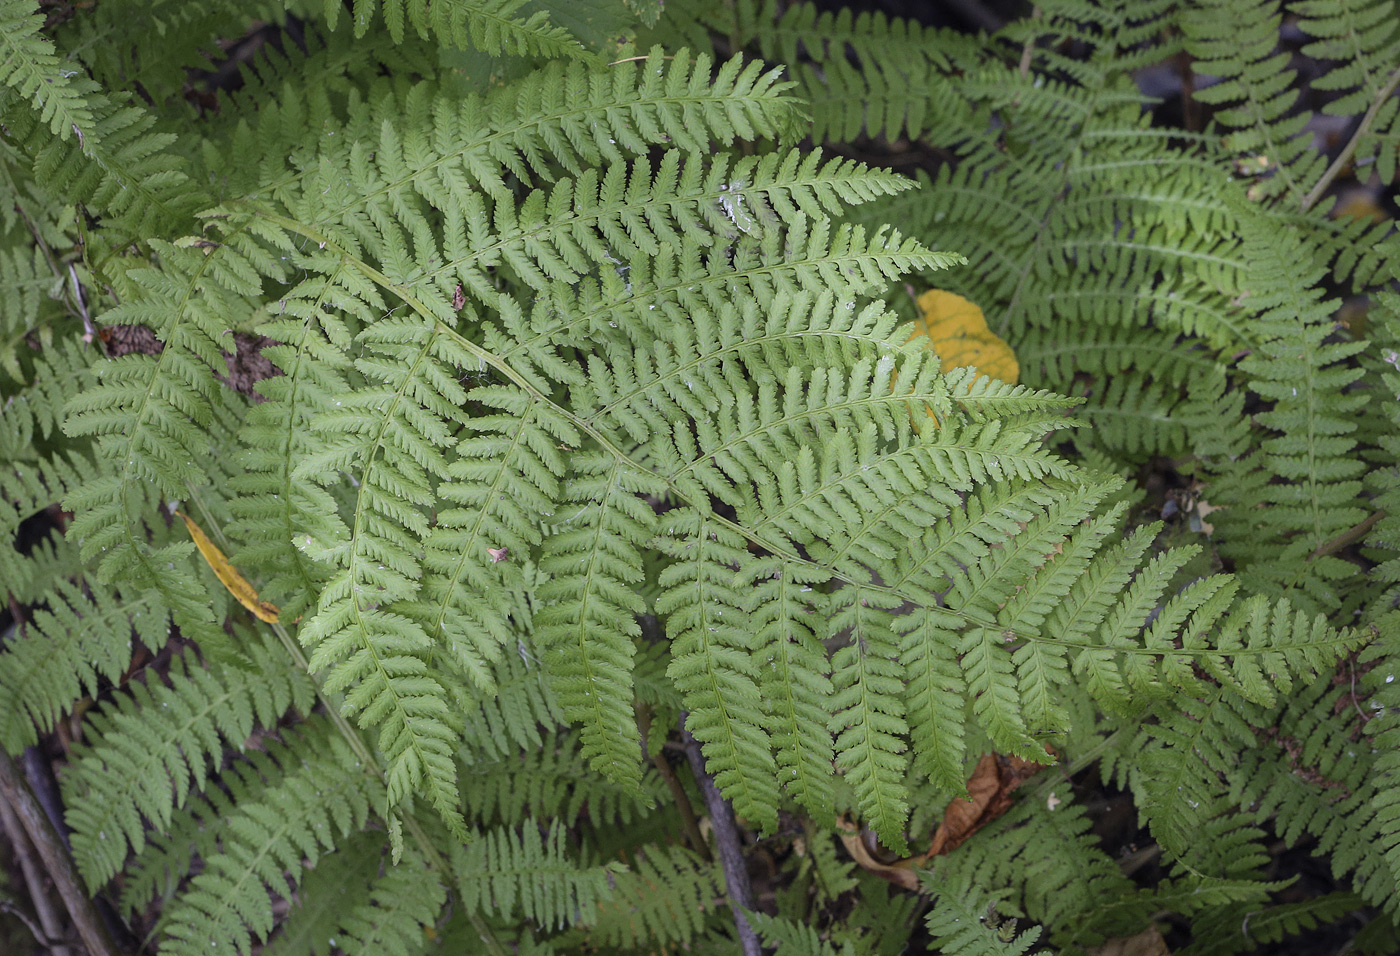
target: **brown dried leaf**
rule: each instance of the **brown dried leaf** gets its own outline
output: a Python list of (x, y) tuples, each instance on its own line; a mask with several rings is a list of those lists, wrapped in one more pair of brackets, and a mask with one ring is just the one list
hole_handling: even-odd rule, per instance
[(858, 826), (844, 819), (837, 820), (842, 831), (841, 839), (851, 857), (864, 869), (906, 889), (918, 891), (919, 884), (915, 869), (924, 866), (932, 857), (950, 852), (979, 830), (1001, 816), (1011, 807), (1013, 791), (1042, 768), (1042, 764), (1015, 757), (987, 754), (982, 757), (967, 784), (969, 799), (953, 801), (945, 811), (944, 819), (926, 853), (888, 863), (878, 860), (866, 844)]
[(1016, 757), (988, 754), (982, 757), (968, 782), (968, 800), (953, 800), (946, 809), (943, 823), (936, 832), (925, 859), (950, 852), (976, 832), (1004, 814), (1012, 806), (1011, 793), (1024, 782), (1040, 770), (1043, 765)]
[(917, 875), (912, 867), (924, 859), (919, 857), (898, 861), (892, 864), (883, 863), (874, 857), (867, 847), (858, 826), (842, 818), (838, 820), (838, 826), (844, 831), (841, 835), (841, 839), (848, 853), (862, 868), (908, 890), (917, 891), (919, 887)]

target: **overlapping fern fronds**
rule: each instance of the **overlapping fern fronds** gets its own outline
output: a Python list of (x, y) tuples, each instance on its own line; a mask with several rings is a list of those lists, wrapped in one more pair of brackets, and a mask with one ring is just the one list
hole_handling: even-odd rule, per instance
[[(1204, 24), (1184, 31), (1168, 0), (1064, 0), (985, 39), (771, 1), (561, 4), (487, 0), (216, 4), (193, 12), (115, 2), (49, 27), (30, 3), (8, 0), (0, 28), (13, 51), (0, 101), (1, 275), (15, 287), (0, 305), (0, 531), (25, 539), (0, 565), (17, 623), (0, 656), (0, 744), (17, 751), (61, 725), (84, 736), (62, 778), (75, 857), (94, 892), (117, 879), (129, 913), (159, 899), (163, 952), (417, 952), (479, 945), (494, 955), (599, 948), (733, 948), (722, 872), (686, 804), (699, 802), (666, 739), (684, 725), (724, 799), (803, 876), (759, 928), (785, 952), (900, 951), (918, 905), (853, 873), (831, 833), (843, 817), (902, 853), (988, 750), (1045, 763), (1102, 757), (1178, 870), (1150, 891), (1131, 884), (1091, 839), (1083, 811), (1040, 793), (947, 864), (925, 927), (945, 952), (1024, 952), (1041, 937), (1068, 950), (1139, 931), (1162, 910), (1209, 928), (1270, 901), (1257, 838), (1267, 817), (1290, 842), (1309, 832), (1370, 906), (1388, 907), (1399, 823), (1386, 790), (1392, 754), (1354, 754), (1336, 662), (1365, 654), (1353, 711), (1375, 693), (1374, 741), (1390, 748), (1391, 522), (1377, 513), (1393, 490), (1389, 365), (1333, 324), (1325, 273), (1360, 290), (1383, 274), (1376, 228), (1322, 223), (1313, 193), (1336, 174), (1299, 131), (1271, 5), (1194, 6)], [(1299, 6), (1315, 51), (1347, 62), (1327, 78), (1339, 113), (1369, 112), (1353, 156), (1393, 173), (1393, 43), (1374, 3)], [(1025, 382), (998, 383), (907, 341), (905, 276), (968, 294), (1016, 349)], [(1199, 91), (1233, 139), (1162, 129), (1134, 76), (1186, 49), (1223, 79)], [(179, 95), (211, 37), (249, 28), (287, 34), (196, 119)], [(1166, 456), (1221, 513), (1185, 543), (1133, 476)], [(264, 601), (258, 632), (200, 564), (174, 510), (195, 514)], [(883, 140), (914, 139), (945, 162), (912, 178), (848, 157)], [(1268, 913), (1278, 935), (1340, 912), (1342, 898)], [(106, 355), (114, 339), (150, 333), (134, 354)], [(140, 31), (169, 26), (170, 58)], [(1220, 45), (1227, 18), (1244, 42)]]

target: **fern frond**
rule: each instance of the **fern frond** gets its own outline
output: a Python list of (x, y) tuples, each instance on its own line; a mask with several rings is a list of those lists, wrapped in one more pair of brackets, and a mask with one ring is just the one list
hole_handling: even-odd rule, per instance
[(407, 848), (402, 860), (380, 872), (386, 840), (381, 832), (369, 831), (355, 835), (331, 852), (322, 856), (297, 889), (298, 902), (277, 934), (261, 949), (266, 956), (328, 956), (333, 949), (343, 952), (383, 953), (387, 956), (407, 956), (421, 952), (428, 939), (427, 928), (433, 925), (447, 897), (446, 889), (417, 848)]
[(1032, 927), (1017, 934), (1013, 918), (1010, 938), (1003, 937), (994, 926), (989, 925), (988, 912), (994, 912), (1007, 893), (990, 894), (964, 880), (948, 884), (938, 880), (938, 869), (923, 875), (924, 886), (936, 899), (926, 917), (926, 924), (941, 952), (954, 956), (1017, 956), (1028, 951), (1040, 937), (1040, 927)]
[[(354, 190), (336, 189), (319, 197), (313, 222), (349, 221), (352, 211), (392, 205), (402, 214), (418, 214), (411, 196), (440, 209), (447, 196), (466, 202), (465, 187), (476, 187), (497, 200), (518, 201), (505, 182), (512, 175), (524, 183), (557, 181), (560, 167), (573, 177), (599, 166), (621, 164), (628, 155), (645, 156), (653, 147), (673, 144), (688, 154), (705, 153), (714, 141), (728, 145), (740, 136), (775, 138), (792, 131), (801, 116), (778, 72), (732, 59), (714, 71), (712, 58), (682, 50), (670, 57), (655, 49), (640, 63), (628, 61), (603, 68), (553, 62), (491, 94), (457, 98), (421, 90), (399, 102), (367, 104), (352, 110), (345, 143), (333, 143), (322, 159), (349, 166), (356, 140), (376, 143), (372, 160), (356, 159)], [(318, 191), (326, 186), (312, 168), (305, 189)], [(404, 129), (383, 121), (383, 116), (404, 115)], [(425, 139), (420, 124), (432, 130)]]
[(569, 858), (566, 846), (568, 835), (566, 828), (556, 819), (543, 835), (539, 824), (527, 819), (521, 828), (496, 828), (482, 833), (471, 843), (453, 850), (452, 865), (461, 904), (471, 910), (507, 919), (519, 909), (524, 918), (544, 929), (558, 929), (577, 924), (586, 925), (596, 922), (599, 906), (612, 896), (612, 883), (624, 868), (616, 863), (583, 867)]
[[(578, 441), (577, 431), (556, 410), (515, 390), (486, 386), (471, 390), (470, 400), (499, 413), (472, 416), (447, 468), (448, 479), (437, 486), (437, 499), (455, 506), (441, 510), (425, 541), (427, 570), (420, 595), (409, 611), (436, 645), (446, 648), (446, 659), (476, 686), (489, 691), (493, 686), (489, 667), (515, 638), (506, 596), (525, 589), (520, 564), (541, 541), (538, 519), (562, 507), (560, 480), (568, 470), (560, 449)], [(555, 632), (542, 629), (540, 639), (545, 645)]]
[(596, 827), (630, 824), (640, 819), (647, 808), (665, 800), (663, 784), (653, 773), (643, 776), (641, 797), (592, 771), (580, 749), (576, 733), (546, 733), (540, 746), (505, 760), (477, 760), (462, 771), (461, 782), (464, 806), (474, 819), (518, 828), (527, 818), (575, 820), (585, 816)]
[[(33, 364), (34, 382), (4, 397), (0, 419), (0, 502), (0, 539), (15, 541), (22, 523), (100, 475), (101, 467), (86, 447), (63, 446), (59, 427), (66, 401), (92, 382), (88, 369), (89, 360), (75, 344), (49, 347)], [(43, 574), (43, 563), (35, 553), (25, 557), (17, 548), (0, 550), (0, 595), (21, 603), (40, 602), (54, 579)], [(60, 552), (77, 557), (75, 548), (65, 538), (54, 542)]]
[[(77, 68), (64, 68), (50, 40), (40, 32), (45, 22), (37, 3), (27, 0), (5, 0), (0, 6), (0, 46), (5, 51), (0, 59), (0, 81), (24, 100), (31, 101), (40, 121), (48, 126), (51, 133), (64, 140), (75, 137), (81, 149), (98, 146), (99, 136), (88, 100), (98, 87)], [(5, 112), (12, 112), (15, 107), (11, 104)]]
[(199, 587), (184, 567), (192, 546), (178, 543), (153, 550), (142, 529), (152, 522), (150, 497), (178, 499), (209, 479), (200, 460), (209, 456), (209, 435), (200, 427), (210, 425), (217, 386), (210, 366), (224, 367), (217, 345), (226, 330), (223, 317), (249, 307), (247, 299), (260, 293), (259, 265), (268, 270), (252, 243), (234, 241), (209, 249), (160, 244), (163, 269), (149, 268), (132, 273), (135, 297), (103, 315), (110, 324), (148, 323), (165, 344), (159, 355), (127, 355), (98, 365), (93, 371), (100, 384), (70, 399), (65, 430), (71, 436), (95, 435), (100, 456), (109, 464), (102, 475), (70, 493), (64, 504), (77, 514), (70, 532), (80, 542), (85, 560), (101, 556), (98, 579), (108, 581), (122, 575), (128, 586), (157, 592), (177, 623), (209, 653), (229, 658), (235, 651), (214, 622)]
[(290, 733), (288, 745), (270, 747), (266, 758), (253, 762), (261, 776), (251, 781), (245, 776), (233, 783), (237, 809), (221, 823), (219, 851), (205, 857), (205, 869), (192, 879), (189, 888), (166, 911), (164, 951), (177, 954), (207, 953), (212, 946), (229, 946), (240, 955), (250, 953), (254, 939), (266, 939), (274, 925), (273, 904), (268, 891), (284, 895), (289, 880), (295, 886), (305, 871), (303, 859), (315, 865), (322, 853), (364, 826), (370, 808), (384, 798), (376, 780), (364, 773), (344, 739), (322, 727), (301, 738)]
[[(1184, 956), (1223, 956), (1256, 950), (1261, 945), (1275, 945), (1325, 924), (1336, 922), (1355, 912), (1363, 906), (1363, 901), (1353, 893), (1338, 891), (1307, 900), (1260, 908), (1255, 902), (1238, 907), (1220, 907), (1207, 912), (1204, 917), (1193, 921), (1192, 935), (1195, 942), (1179, 952)], [(1243, 921), (1247, 912), (1247, 924)]]
[[(377, 7), (381, 9), (385, 25), (395, 42), (403, 42), (406, 25), (411, 26), (418, 35), (426, 38), (430, 33), (446, 46), (477, 49), (494, 56), (499, 55), (582, 58), (588, 54), (575, 37), (549, 21), (546, 11), (536, 10), (525, 17), (517, 16), (526, 0), (451, 0), (429, 3), (419, 0), (359, 0), (355, 7), (354, 33), (358, 39), (370, 29)], [(336, 30), (341, 9), (331, 0), (325, 4), (325, 19), (329, 29)]]
[(331, 308), (354, 309), (349, 318), (367, 322), (369, 315), (353, 306), (360, 301), (349, 266), (339, 262), (326, 264), (327, 276), (307, 279), (288, 291), (278, 304), (279, 318), (259, 326), (259, 333), (278, 343), (261, 351), (282, 373), (258, 382), (258, 393), (267, 400), (253, 405), (245, 414), (240, 431), (242, 470), (231, 477), (229, 487), (238, 494), (228, 504), (235, 519), (224, 528), (232, 538), (249, 541), (232, 556), (236, 564), (259, 569), (264, 597), (280, 604), (284, 614), (293, 620), (305, 611), (327, 575), (306, 551), (305, 542), (331, 540), (335, 533), (335, 500), (317, 483), (296, 479), (294, 472), (297, 462), (316, 448), (308, 429), (315, 416), (334, 408), (335, 396), (345, 392), (351, 334), (344, 319)]
[(86, 98), (93, 117), (94, 135), (68, 140), (55, 136), (34, 116), (8, 114), (6, 123), (16, 150), (29, 159), (35, 181), (49, 194), (106, 214), (101, 231), (92, 234), (96, 242), (93, 252), (113, 253), (134, 242), (144, 242), (151, 237), (177, 235), (190, 227), (195, 209), (206, 199), (184, 170), (185, 163), (171, 148), (178, 136), (160, 127), (156, 116), (119, 94), (107, 95), (95, 92)]
[[(84, 749), (64, 781), (74, 852), (81, 873), (92, 888), (106, 883), (121, 867), (129, 848), (139, 853), (146, 843), (146, 821), (163, 830), (193, 791), (202, 790), (208, 778), (210, 758), (220, 755), (227, 745), (241, 750), (256, 726), (271, 727), (291, 708), (308, 714), (314, 689), (304, 673), (287, 667), (281, 648), (267, 644), (248, 646), (249, 668), (216, 664), (208, 670), (190, 666), (182, 656), (171, 670), (169, 684), (132, 682), (114, 710), (98, 710), (90, 716), (94, 745)], [(159, 712), (161, 721), (149, 719)]]
[[(880, 12), (853, 15), (850, 8), (828, 13), (809, 3), (792, 4), (780, 13), (772, 1), (738, 4), (735, 16), (740, 43), (754, 43), (764, 59), (790, 64), (804, 99), (819, 105), (812, 133), (814, 142), (851, 141), (862, 135), (896, 141), (901, 137), (918, 138), (950, 124), (946, 113), (962, 106), (956, 98), (940, 95), (952, 69), (952, 59), (971, 53), (972, 45), (952, 32), (926, 28), (909, 19), (888, 19)], [(712, 13), (715, 27), (725, 31), (737, 29)]]
[(746, 918), (768, 946), (774, 947), (774, 956), (856, 956), (853, 942), (848, 940), (838, 949), (833, 943), (822, 940), (815, 926), (799, 924), (791, 920), (770, 916), (760, 912), (751, 911), (744, 913)]
[(1400, 79), (1400, 36), (1394, 27), (1395, 6), (1386, 0), (1315, 0), (1298, 5), (1299, 28), (1315, 40), (1302, 48), (1303, 55), (1333, 64), (1331, 70), (1310, 82), (1314, 90), (1341, 91), (1321, 109), (1327, 115), (1348, 116), (1367, 114), (1367, 128), (1357, 131), (1362, 137), (1350, 160), (1358, 168), (1374, 165), (1383, 182), (1394, 182), (1396, 171), (1396, 147), (1400, 142), (1400, 129), (1396, 128), (1397, 104), (1393, 94)]
[(900, 853), (908, 849), (902, 830), (909, 811), (907, 789), (903, 783), (907, 769), (902, 676), (891, 612), (899, 605), (889, 597), (855, 587), (838, 589), (829, 605), (829, 633), (833, 635), (848, 633), (847, 642), (832, 657), (832, 684), (835, 692), (828, 705), (832, 713), (828, 726), (836, 738), (837, 764), (856, 793), (862, 815), (887, 846)]
[(639, 740), (634, 712), (631, 673), (634, 642), (641, 634), (635, 618), (646, 610), (634, 587), (644, 579), (640, 550), (651, 537), (657, 518), (641, 494), (658, 492), (665, 486), (608, 455), (579, 453), (573, 457), (572, 472), (558, 507), (569, 510), (545, 546), (540, 569), (551, 576), (538, 592), (546, 606), (537, 614), (538, 637), (546, 652), (546, 663), (556, 695), (570, 720), (582, 725), (582, 749), (591, 766), (634, 792), (640, 779)]
[(1336, 583), (1354, 575), (1354, 565), (1324, 551), (1326, 542), (1366, 517), (1357, 500), (1364, 463), (1353, 454), (1356, 415), (1369, 401), (1366, 392), (1349, 388), (1363, 373), (1343, 361), (1365, 348), (1364, 342), (1328, 340), (1334, 331), (1331, 311), (1315, 284), (1324, 271), (1316, 252), (1298, 229), (1286, 226), (1265, 230), (1262, 223), (1246, 237), (1246, 248), (1262, 284), (1247, 301), (1259, 329), (1260, 347), (1239, 365), (1251, 378), (1250, 389), (1274, 405), (1254, 419), (1264, 430), (1253, 453), (1218, 465), (1221, 478), (1213, 503), (1227, 506), (1218, 517), (1221, 555), (1235, 561), (1242, 580), (1253, 591), (1270, 594), (1295, 593), (1306, 608), (1337, 607)]
[[(21, 243), (0, 252), (0, 281), (7, 293), (0, 299), (0, 372), (17, 383), (33, 382), (43, 388), (55, 388), (67, 384), (60, 377), (50, 381), (41, 375), (31, 375), (25, 366), (29, 350), (25, 339), (36, 330), (40, 331), (46, 350), (53, 344), (53, 326), (62, 320), (55, 321), (56, 301), (62, 293), (56, 289), (53, 270), (45, 259), (42, 248)], [(16, 195), (15, 215), (25, 206)], [(25, 208), (25, 214), (33, 221), (34, 213)]]
[(492, 668), (494, 692), (488, 694), (478, 690), (456, 704), (463, 716), (465, 745), (470, 756), (468, 762), (505, 759), (519, 750), (536, 751), (545, 744), (539, 727), (555, 728), (566, 720), (544, 670), (529, 644), (522, 641), (518, 646), (518, 653), (507, 655)]
[(812, 586), (823, 582), (803, 568), (769, 559), (748, 562), (739, 573), (753, 588), (746, 606), (756, 643), (755, 655), (759, 674), (757, 684), (772, 723), (772, 740), (776, 753), (777, 772), (786, 792), (820, 821), (833, 822), (833, 796), (830, 772), (833, 756), (833, 741), (827, 725), (827, 704), (834, 690), (830, 675), (831, 666), (820, 638), (826, 631), (827, 599)]
[[(838, 158), (823, 162), (820, 153), (752, 156), (730, 161), (725, 153), (708, 159), (670, 149), (654, 167), (644, 158), (613, 164), (603, 174), (593, 168), (526, 195), (519, 204), (487, 201), (471, 192), (448, 204), (448, 220), (443, 245), (444, 261), (428, 276), (441, 283), (451, 277), (488, 306), (499, 300), (487, 269), (505, 266), (526, 286), (543, 293), (555, 282), (573, 283), (611, 256), (624, 260), (657, 255), (663, 245), (680, 248), (686, 233), (716, 236), (760, 235), (777, 222), (797, 217), (825, 218), (854, 203), (864, 202), (909, 188), (909, 180)], [(368, 194), (374, 191), (373, 180), (354, 184)]]
[(7, 643), (0, 672), (0, 744), (13, 753), (36, 743), (39, 735), (50, 731), (75, 700), (83, 696), (96, 696), (101, 680), (116, 683), (131, 661), (133, 634), (155, 653), (168, 641), (168, 617), (151, 596), (132, 597), (91, 584), (86, 590), (60, 579), (44, 596), (46, 606), (35, 610), (22, 635)]
[(249, 18), (274, 19), (280, 3), (247, 4), (234, 0), (189, 5), (170, 0), (119, 0), (102, 4), (56, 27), (56, 40), (91, 71), (93, 78), (109, 89), (143, 90), (149, 102), (159, 104), (178, 94), (192, 70), (212, 71), (215, 67), (209, 54), (221, 37), (239, 36), (247, 29)]
[(700, 863), (694, 855), (677, 847), (652, 847), (630, 859), (628, 872), (615, 875), (616, 888), (612, 897), (599, 905), (596, 922), (588, 929), (586, 939), (592, 945), (602, 947), (634, 947), (648, 943), (659, 945), (688, 944), (704, 931), (708, 914), (719, 907), (719, 877), (713, 865)]
[(1202, 73), (1218, 78), (1218, 82), (1197, 92), (1200, 101), (1223, 106), (1216, 114), (1217, 121), (1234, 129), (1226, 146), (1233, 152), (1262, 158), (1261, 168), (1268, 174), (1251, 187), (1259, 197), (1286, 195), (1292, 204), (1301, 205), (1304, 195), (1321, 173), (1326, 159), (1310, 149), (1310, 137), (1305, 131), (1309, 114), (1291, 111), (1299, 93), (1293, 84), (1294, 71), (1287, 68), (1289, 54), (1277, 51), (1280, 10), (1276, 0), (1253, 0), (1247, 4), (1222, 0), (1195, 0), (1178, 14), (1187, 49)]
[(345, 707), (364, 726), (378, 726), (380, 748), (388, 759), (388, 797), (393, 806), (422, 786), (429, 801), (452, 827), (464, 832), (458, 804), (453, 753), (461, 734), (440, 675), (426, 666), (436, 647), (416, 617), (402, 612), (395, 605), (413, 600), (420, 587), (421, 567), (418, 555), (429, 526), (422, 509), (435, 501), (430, 482), (448, 476), (444, 448), (456, 443), (448, 424), (462, 421), (466, 394), (454, 372), (470, 359), (443, 330), (410, 317), (377, 321), (359, 335), (370, 354), (355, 363), (367, 384), (339, 400), (316, 420), (321, 446), (299, 464), (296, 476), (327, 485), (347, 471), (356, 483), (347, 518), (331, 539), (307, 543), (340, 568), (323, 589), (317, 614), (301, 629), (300, 640), (312, 649), (310, 668), (327, 671), (323, 686), (330, 692), (347, 691)]
[(1202, 846), (1200, 839), (1204, 822), (1220, 811), (1222, 804), (1216, 775), (1230, 770), (1236, 750), (1255, 743), (1250, 727), (1261, 723), (1262, 710), (1225, 687), (1209, 688), (1195, 700), (1178, 700), (1171, 710), (1159, 712), (1159, 722), (1148, 730), (1154, 743), (1140, 757), (1143, 812), (1155, 838), (1177, 858), (1191, 859), (1196, 856), (1219, 860), (1219, 846)]
[(745, 601), (732, 580), (745, 558), (742, 538), (695, 509), (678, 509), (667, 513), (665, 536), (656, 544), (675, 561), (661, 572), (660, 582), (663, 592), (656, 602), (656, 613), (666, 615), (666, 629), (672, 643), (672, 660), (667, 673), (684, 697), (688, 712), (686, 728), (702, 745), (706, 766), (721, 791), (733, 801), (737, 813), (767, 831), (776, 827), (779, 797), (767, 720), (759, 695), (753, 637), (744, 625)]
[[(1125, 506), (1118, 506), (1099, 516), (1087, 520), (1048, 558), (1028, 584), (1015, 593), (1000, 610), (999, 621), (1012, 634), (1041, 630), (1047, 618), (1059, 608), (1088, 571), (1104, 541), (1117, 530)], [(1022, 709), (1028, 726), (1042, 731), (1066, 727), (1069, 722), (1068, 711), (1057, 702), (1065, 695), (1065, 685), (1072, 683), (1068, 656), (1064, 647), (1030, 640), (1013, 652)]]
[(965, 752), (967, 683), (957, 656), (959, 618), (927, 607), (920, 613), (897, 616), (892, 624), (899, 639), (900, 661), (904, 668), (905, 690), (905, 714), (909, 727), (912, 757), (911, 764), (914, 773), (928, 778), (938, 791), (959, 797), (966, 793), (964, 759)]

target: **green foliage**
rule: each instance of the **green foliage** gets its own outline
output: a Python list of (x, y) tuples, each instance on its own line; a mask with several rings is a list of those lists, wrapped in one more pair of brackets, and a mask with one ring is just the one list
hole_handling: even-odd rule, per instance
[[(778, 954), (1079, 952), (1171, 920), (1191, 953), (1241, 953), (1367, 909), (1358, 946), (1384, 950), (1400, 894), (1400, 692), (1394, 684), (1400, 628), (1400, 335), (1391, 226), (1329, 219), (1327, 199), (1347, 166), (1394, 186), (1399, 38), (1391, 1), (1055, 0), (988, 36), (766, 0), (220, 2), (79, 4), (45, 19), (36, 3), (1, 0), (0, 183), (0, 528), (14, 546), (0, 550), (0, 746), (56, 753), (76, 867), (93, 894), (112, 892), (161, 952), (318, 953), (735, 951), (735, 921), (679, 741), (682, 722), (711, 777), (778, 876), (753, 926)], [(837, 835), (913, 854), (985, 753), (1093, 773), (1131, 798), (1162, 865), (1134, 881), (1112, 859), (1059, 769), (1024, 786), (1014, 807), (923, 876), (927, 901), (857, 871)], [(1020, 383), (982, 378), (907, 340), (914, 294), (932, 285), (969, 297), (1018, 355)], [(1311, 847), (1349, 891), (1285, 899), (1268, 838)], [(279, 616), (256, 622), (200, 559), (176, 510), (198, 523)], [(1139, 80), (1166, 67), (1193, 72), (1182, 129), (1140, 91)], [(1322, 113), (1355, 121), (1332, 156), (1298, 105), (1321, 97)], [(1279, 44), (1284, 16), (1321, 72), (1300, 76)], [(1364, 297), (1370, 314), (1339, 323), (1339, 300)], [(239, 83), (218, 49), (243, 38)]]

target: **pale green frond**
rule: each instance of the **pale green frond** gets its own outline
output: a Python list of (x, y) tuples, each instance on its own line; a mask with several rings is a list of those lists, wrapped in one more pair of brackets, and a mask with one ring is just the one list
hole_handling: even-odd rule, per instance
[(656, 603), (656, 612), (666, 616), (666, 630), (673, 646), (668, 675), (683, 695), (687, 711), (686, 728), (702, 745), (708, 771), (723, 794), (734, 802), (736, 812), (767, 831), (777, 826), (779, 794), (768, 719), (758, 689), (759, 663), (755, 658), (755, 638), (746, 626), (745, 599), (733, 580), (745, 557), (740, 537), (694, 509), (679, 509), (665, 515), (663, 536), (656, 544), (675, 561), (663, 570), (659, 581), (663, 591)]
[(540, 569), (551, 577), (540, 589), (541, 608), (536, 619), (551, 683), (567, 717), (581, 726), (582, 749), (592, 768), (635, 791), (639, 779), (639, 739), (632, 705), (631, 664), (640, 630), (635, 619), (646, 607), (634, 588), (644, 578), (640, 548), (651, 537), (657, 518), (641, 494), (658, 490), (656, 479), (625, 467), (613, 456), (576, 454), (560, 501), (555, 533), (547, 540)]
[(856, 587), (838, 589), (829, 603), (825, 636), (845, 638), (832, 660), (832, 684), (835, 692), (828, 706), (832, 712), (828, 726), (836, 739), (836, 764), (856, 793), (862, 817), (891, 849), (901, 852), (908, 847), (902, 830), (909, 810), (907, 789), (904, 785), (908, 762), (904, 737), (909, 728), (904, 718), (903, 675), (891, 614), (895, 604), (887, 597)]
[(828, 702), (832, 696), (831, 665), (821, 642), (830, 601), (813, 586), (822, 583), (821, 576), (814, 577), (808, 569), (769, 560), (751, 560), (739, 571), (739, 580), (753, 588), (746, 606), (756, 638), (754, 655), (758, 668), (758, 688), (772, 722), (772, 742), (775, 750), (778, 776), (786, 792), (817, 819), (829, 822), (834, 812), (830, 772), (833, 756), (833, 741), (827, 726)]

